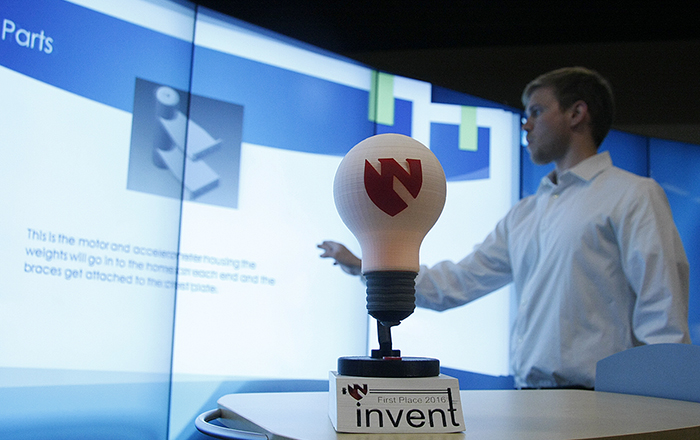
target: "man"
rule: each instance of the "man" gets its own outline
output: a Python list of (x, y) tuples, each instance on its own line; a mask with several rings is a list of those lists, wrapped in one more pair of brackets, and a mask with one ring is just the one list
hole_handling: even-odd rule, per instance
[[(613, 166), (609, 154), (596, 152), (611, 127), (613, 116), (613, 99), (609, 83), (594, 71), (582, 68), (563, 68), (544, 74), (527, 85), (522, 96), (526, 117), (523, 128), (527, 132), (528, 150), (533, 161), (538, 164), (555, 163), (555, 169), (543, 179), (536, 194), (518, 202), (498, 224), (493, 232), (473, 252), (458, 263), (444, 261), (430, 268), (422, 266), (416, 281), (416, 306), (440, 310), (457, 307), (513, 282), (515, 287), (518, 311), (511, 330), (510, 366), (517, 388), (594, 387), (596, 362), (612, 354), (639, 345), (665, 342), (690, 343), (687, 321), (689, 266), (663, 190), (653, 180), (634, 175)], [(326, 251), (320, 256), (334, 258), (348, 273), (359, 273), (360, 260), (339, 243), (325, 242), (318, 246)]]

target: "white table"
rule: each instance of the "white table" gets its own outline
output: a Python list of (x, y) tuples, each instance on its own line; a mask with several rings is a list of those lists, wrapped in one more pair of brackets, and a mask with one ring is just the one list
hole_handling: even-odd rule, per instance
[(578, 390), (492, 390), (460, 391), (466, 429), (463, 433), (422, 435), (410, 434), (340, 434), (335, 432), (328, 416), (328, 394), (323, 392), (295, 393), (229, 394), (218, 400), (222, 413), (222, 422), (233, 427), (251, 427), (259, 431), (291, 438), (309, 440), (332, 439), (400, 439), (437, 438), (449, 440), (474, 439), (535, 440), (562, 439), (611, 438), (628, 435), (625, 439), (685, 439), (700, 438), (700, 403), (630, 395)]

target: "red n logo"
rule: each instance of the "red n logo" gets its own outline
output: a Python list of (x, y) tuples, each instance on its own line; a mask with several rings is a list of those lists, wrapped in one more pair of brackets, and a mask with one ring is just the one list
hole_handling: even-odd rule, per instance
[(405, 209), (408, 205), (393, 188), (393, 181), (395, 177), (403, 184), (413, 198), (416, 198), (420, 191), (422, 184), (422, 170), (421, 161), (417, 159), (406, 159), (409, 166), (408, 172), (393, 158), (385, 158), (383, 159), (378, 159), (380, 163), (381, 175), (366, 159), (365, 164), (364, 181), (366, 190), (369, 197), (376, 206), (384, 212), (393, 217)]
[(361, 386), (357, 384), (351, 385), (353, 386), (348, 385), (347, 392), (356, 400), (361, 400), (364, 396), (368, 394), (368, 385), (364, 384)]

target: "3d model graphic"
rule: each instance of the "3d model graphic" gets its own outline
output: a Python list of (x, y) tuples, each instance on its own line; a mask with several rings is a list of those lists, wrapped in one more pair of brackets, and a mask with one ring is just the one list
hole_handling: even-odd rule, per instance
[(215, 139), (194, 121), (177, 109), (180, 99), (178, 91), (166, 86), (161, 86), (156, 91), (156, 118), (158, 126), (153, 145), (153, 159), (156, 166), (169, 169), (175, 178), (180, 181), (184, 178), (184, 187), (194, 199), (218, 186), (219, 180), (219, 175), (201, 159), (218, 148), (222, 140)]

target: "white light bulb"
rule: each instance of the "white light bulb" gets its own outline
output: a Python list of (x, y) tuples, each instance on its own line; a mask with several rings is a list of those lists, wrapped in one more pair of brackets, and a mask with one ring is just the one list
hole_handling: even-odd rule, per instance
[[(419, 269), (419, 250), (424, 237), (436, 222), (443, 209), (446, 195), (446, 182), (443, 169), (434, 154), (421, 143), (407, 136), (396, 134), (381, 134), (365, 139), (350, 150), (341, 162), (335, 176), (334, 187), (334, 196), (336, 207), (341, 218), (360, 243), (362, 254), (362, 270), (368, 281), (368, 308), (373, 316), (387, 325), (395, 325), (415, 309), (413, 280)], [(382, 285), (377, 290), (387, 290), (384, 286), (401, 290), (402, 295), (394, 295), (392, 291), (378, 298), (374, 305), (370, 305), (370, 291), (378, 284)], [(370, 274), (387, 273), (412, 273), (409, 280), (382, 276), (382, 281), (371, 280)], [(405, 288), (398, 285), (410, 283), (410, 298), (404, 297)], [(372, 307), (392, 311), (389, 315), (383, 312), (374, 315)], [(402, 301), (405, 305), (395, 304)], [(376, 305), (377, 300), (383, 304)]]
[(432, 152), (420, 142), (401, 134), (380, 134), (366, 139), (351, 149), (339, 165), (334, 182), (334, 196), (336, 207), (341, 218), (357, 239), (362, 249), (362, 272), (392, 270), (417, 272), (419, 268), (419, 248), (425, 236), (435, 223), (442, 212), (446, 195), (446, 182), (444, 172), (438, 160)]

